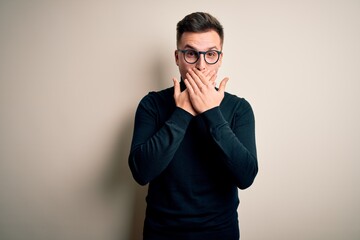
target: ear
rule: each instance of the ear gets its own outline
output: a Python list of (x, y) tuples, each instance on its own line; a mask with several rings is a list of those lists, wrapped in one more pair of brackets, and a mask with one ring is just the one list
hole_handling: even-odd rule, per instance
[(223, 51), (220, 56), (220, 58), (218, 62), (219, 69), (221, 67), (222, 63), (223, 55)]
[(176, 65), (179, 66), (179, 55), (177, 50), (175, 50), (174, 53)]

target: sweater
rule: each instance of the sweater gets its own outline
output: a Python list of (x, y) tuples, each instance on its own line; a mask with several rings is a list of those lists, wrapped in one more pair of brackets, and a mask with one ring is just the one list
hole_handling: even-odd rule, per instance
[[(129, 166), (135, 180), (142, 185), (149, 184), (148, 193), (146, 198), (147, 206), (144, 227), (144, 239), (221, 239), (239, 239), (239, 232), (237, 210), (239, 202), (238, 189), (246, 189), (252, 184), (258, 171), (255, 137), (255, 120), (252, 108), (246, 100), (226, 92), (220, 105), (195, 116), (176, 106), (173, 96), (175, 88), (171, 87), (157, 92), (151, 92), (140, 101), (135, 117), (133, 137), (129, 157)], [(185, 90), (185, 85), (181, 81), (181, 89)]]

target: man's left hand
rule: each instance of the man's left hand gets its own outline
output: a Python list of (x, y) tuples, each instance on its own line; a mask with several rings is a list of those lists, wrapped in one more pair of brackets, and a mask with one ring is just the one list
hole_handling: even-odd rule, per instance
[(184, 82), (189, 92), (189, 96), (193, 107), (197, 113), (202, 113), (212, 108), (219, 106), (224, 96), (225, 89), (227, 82), (230, 78), (224, 78), (220, 83), (218, 91), (215, 88), (216, 83), (215, 82), (217, 76), (215, 72), (203, 73), (195, 68), (190, 70), (186, 75)]

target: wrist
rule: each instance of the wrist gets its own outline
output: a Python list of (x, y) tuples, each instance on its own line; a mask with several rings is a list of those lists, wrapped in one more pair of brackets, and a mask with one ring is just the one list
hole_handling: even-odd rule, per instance
[(193, 116), (196, 116), (197, 114), (195, 110), (191, 107), (185, 106), (177, 105), (177, 107), (187, 112)]

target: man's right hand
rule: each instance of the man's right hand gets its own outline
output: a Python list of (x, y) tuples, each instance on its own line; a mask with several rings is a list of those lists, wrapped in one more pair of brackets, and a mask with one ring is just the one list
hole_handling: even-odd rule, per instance
[(196, 115), (196, 113), (191, 103), (189, 96), (188, 90), (186, 88), (185, 90), (181, 92), (180, 85), (179, 81), (175, 78), (173, 78), (174, 86), (174, 99), (177, 107), (179, 107), (188, 112), (194, 116)]

